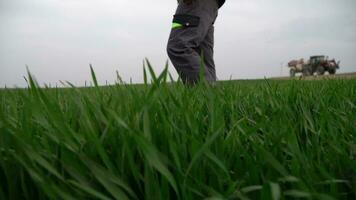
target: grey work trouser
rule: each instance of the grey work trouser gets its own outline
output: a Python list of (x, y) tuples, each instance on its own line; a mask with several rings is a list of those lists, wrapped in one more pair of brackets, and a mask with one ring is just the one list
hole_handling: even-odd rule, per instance
[(205, 79), (210, 83), (214, 83), (216, 80), (216, 73), (213, 55), (214, 55), (214, 23), (218, 14), (218, 4), (216, 0), (196, 0), (189, 4), (185, 3), (181, 0), (176, 11), (176, 15), (174, 16), (173, 25), (167, 47), (167, 52), (170, 59), (184, 83), (189, 85), (193, 85), (199, 81), (202, 62), (204, 68), (203, 70)]

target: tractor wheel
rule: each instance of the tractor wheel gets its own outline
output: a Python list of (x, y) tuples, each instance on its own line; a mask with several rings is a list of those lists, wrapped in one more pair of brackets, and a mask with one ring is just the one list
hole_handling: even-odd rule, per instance
[(333, 75), (336, 74), (336, 69), (334, 68), (332, 68), (328, 70), (329, 74)]
[(290, 77), (295, 77), (296, 73), (296, 70), (292, 68), (291, 70), (290, 68)]
[(311, 70), (307, 68), (304, 68), (302, 73), (304, 77), (305, 76), (311, 76), (312, 74)]
[(317, 73), (317, 75), (324, 75), (325, 72), (325, 68), (323, 66), (319, 66), (316, 71)]

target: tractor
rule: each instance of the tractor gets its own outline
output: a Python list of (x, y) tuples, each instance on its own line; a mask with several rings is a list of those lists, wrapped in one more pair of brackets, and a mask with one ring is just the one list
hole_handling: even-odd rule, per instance
[(320, 75), (324, 75), (326, 71), (327, 72), (332, 75), (335, 74), (337, 69), (339, 69), (340, 61), (336, 62), (335, 59), (329, 60), (328, 61), (328, 57), (322, 56), (311, 56), (309, 60), (306, 62), (304, 62), (304, 59), (297, 60), (293, 60), (288, 63), (288, 67), (290, 68), (290, 76), (293, 77), (298, 73), (302, 73), (303, 76), (311, 76), (315, 74)]

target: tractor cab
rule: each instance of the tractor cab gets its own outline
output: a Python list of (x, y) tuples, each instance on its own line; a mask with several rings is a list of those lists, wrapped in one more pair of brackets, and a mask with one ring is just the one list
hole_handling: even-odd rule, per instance
[(310, 59), (310, 64), (313, 65), (321, 63), (325, 61), (325, 56), (311, 56)]

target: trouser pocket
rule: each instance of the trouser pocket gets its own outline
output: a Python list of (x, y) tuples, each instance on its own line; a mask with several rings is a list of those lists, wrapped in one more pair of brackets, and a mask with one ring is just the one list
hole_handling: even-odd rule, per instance
[(200, 22), (200, 17), (191, 15), (183, 14), (175, 14), (173, 20), (172, 29), (185, 28), (194, 27), (198, 27)]

